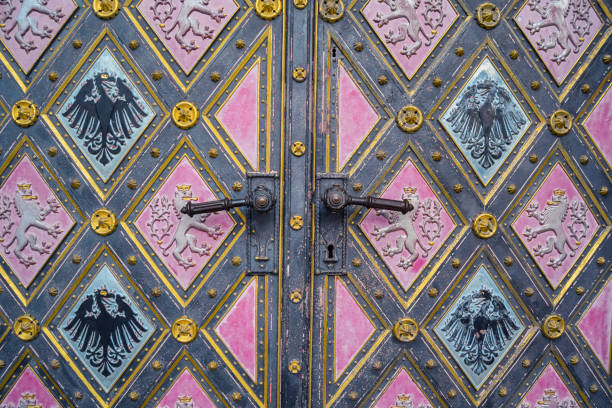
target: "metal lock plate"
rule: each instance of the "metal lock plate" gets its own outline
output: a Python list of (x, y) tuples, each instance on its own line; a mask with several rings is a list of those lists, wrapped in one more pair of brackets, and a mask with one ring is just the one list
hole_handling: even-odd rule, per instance
[(325, 205), (321, 198), (326, 190), (335, 186), (346, 189), (347, 179), (346, 175), (339, 173), (319, 173), (317, 177), (316, 193), (315, 197), (317, 209), (315, 213), (316, 218), (315, 223), (315, 236), (317, 237), (315, 247), (315, 274), (340, 275), (346, 275), (346, 252), (347, 218), (346, 209), (342, 209), (336, 212), (329, 210)]
[[(253, 208), (248, 209), (247, 234), (247, 251), (246, 274), (278, 274), (278, 235), (277, 235), (279, 219), (278, 202), (275, 206), (271, 202), (272, 206), (268, 211), (257, 211)], [(256, 205), (260, 200), (259, 194), (267, 190), (275, 200), (276, 199), (278, 190), (278, 174), (275, 172), (266, 173), (256, 172), (247, 172), (248, 186), (248, 191), (251, 199)]]

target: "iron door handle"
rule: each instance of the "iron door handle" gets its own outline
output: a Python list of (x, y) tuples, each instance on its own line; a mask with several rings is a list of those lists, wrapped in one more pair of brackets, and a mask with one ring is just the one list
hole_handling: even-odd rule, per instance
[(327, 209), (333, 212), (339, 212), (347, 206), (350, 205), (360, 205), (369, 208), (383, 209), (388, 210), (401, 212), (404, 214), (414, 209), (414, 206), (407, 200), (395, 200), (379, 198), (370, 196), (362, 197), (351, 196), (339, 185), (335, 184), (326, 190), (325, 191), (321, 198)]
[(272, 192), (266, 186), (258, 185), (246, 198), (240, 199), (227, 199), (229, 198), (198, 203), (193, 203), (190, 201), (181, 209), (181, 213), (191, 216), (199, 214), (210, 213), (220, 211), (225, 211), (237, 207), (250, 207), (259, 212), (266, 212), (274, 207), (276, 200)]

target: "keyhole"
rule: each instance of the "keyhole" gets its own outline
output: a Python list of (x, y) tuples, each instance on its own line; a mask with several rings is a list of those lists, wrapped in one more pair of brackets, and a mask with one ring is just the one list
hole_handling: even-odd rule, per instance
[(336, 47), (332, 48), (332, 57), (335, 58), (336, 58), (336, 48), (334, 48)]
[(329, 244), (326, 248), (327, 252), (326, 257), (326, 261), (331, 261), (335, 260), (335, 247), (333, 244)]

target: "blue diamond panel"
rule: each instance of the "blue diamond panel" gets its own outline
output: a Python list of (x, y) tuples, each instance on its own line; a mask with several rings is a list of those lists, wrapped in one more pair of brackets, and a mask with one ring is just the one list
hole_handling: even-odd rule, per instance
[(83, 77), (59, 110), (57, 117), (75, 143), (104, 182), (108, 181), (112, 174), (155, 116), (153, 111), (144, 100), (123, 69), (108, 49), (104, 49)]
[(152, 334), (154, 328), (114, 276), (109, 267), (105, 264), (75, 304), (70, 312), (60, 325), (61, 332), (81, 361), (107, 392), (112, 386)]
[(434, 330), (476, 389), (480, 388), (488, 376), (496, 367), (509, 349), (525, 328), (505, 297), (494, 282), (484, 266), (481, 266), (468, 285), (458, 297), (442, 320), (437, 324)]
[(531, 124), (531, 120), (520, 106), (509, 88), (489, 58), (485, 57), (466, 84), (440, 119), (443, 125), (483, 183), (488, 184), (491, 179)]

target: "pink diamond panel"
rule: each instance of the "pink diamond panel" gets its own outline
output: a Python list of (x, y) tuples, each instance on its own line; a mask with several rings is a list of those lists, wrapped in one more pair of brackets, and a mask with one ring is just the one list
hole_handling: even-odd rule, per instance
[(514, 230), (521, 239), (554, 289), (556, 288), (586, 247), (598, 228), (598, 224), (582, 197), (561, 165), (557, 162), (537, 192), (517, 219), (513, 224)]
[(540, 0), (531, 2), (527, 1), (514, 19), (552, 75), (557, 84), (561, 84), (592, 41), (603, 24), (589, 0), (579, 1)]
[(35, 373), (32, 368), (28, 365), (7, 395), (0, 403), (0, 407), (12, 408), (33, 407), (56, 408), (60, 408), (60, 406), (48, 390), (42, 383)]
[(558, 374), (553, 366), (549, 364), (529, 391), (526, 396), (519, 405), (520, 408), (537, 408), (545, 406), (548, 407), (558, 407), (579, 408), (576, 401)]
[(584, 123), (584, 127), (591, 137), (609, 164), (612, 164), (612, 145), (611, 141), (612, 129), (612, 92), (610, 91), (611, 87), (608, 87), (604, 94), (597, 105), (590, 114)]
[(367, 136), (380, 117), (343, 66), (339, 64), (338, 73), (338, 141), (337, 145), (338, 153), (338, 169), (342, 169), (363, 139)]
[(215, 408), (215, 404), (214, 404), (188, 369), (185, 369), (168, 391), (156, 407), (161, 408)]
[(74, 225), (76, 223), (61, 204), (59, 200), (38, 172), (29, 156), (25, 154), (0, 188), (0, 236), (1, 254), (24, 286), (28, 287)]
[(258, 153), (259, 145), (258, 141), (259, 95), (259, 82), (260, 64), (258, 61), (251, 69), (221, 108), (215, 116), (224, 128), (254, 169), (258, 169)]
[(141, 0), (136, 7), (140, 12), (185, 73), (189, 75), (197, 63), (231, 19), (239, 6), (232, 0), (210, 0), (206, 2), (199, 0)]
[[(16, 1), (6, 1), (0, 16), (0, 23), (2, 23), (0, 38), (6, 47), (24, 72), (28, 74), (36, 62), (55, 37), (62, 27), (77, 8), (76, 4), (70, 0), (49, 0), (45, 2), (38, 0), (28, 0)], [(10, 12), (11, 4), (14, 9)]]
[(257, 280), (253, 279), (249, 285), (222, 319), (215, 329), (215, 331), (223, 341), (231, 352), (254, 381), (256, 381), (257, 355), (257, 301), (256, 296), (257, 284)]
[(399, 372), (378, 400), (374, 406), (374, 408), (393, 408), (398, 407), (421, 408), (431, 408), (431, 404), (418, 387), (407, 372), (403, 369), (400, 369)]
[(225, 212), (191, 216), (180, 213), (181, 208), (188, 202), (199, 202), (219, 199), (213, 193), (188, 158), (184, 156), (150, 201), (136, 220), (135, 224), (157, 255), (164, 263), (184, 290), (188, 288), (199, 273), (234, 227), (235, 221)]
[(426, 265), (428, 261), (438, 250), (453, 230), (455, 225), (437, 197), (411, 160), (408, 161), (380, 197), (398, 200), (408, 199), (414, 206), (414, 210), (405, 214), (384, 210), (371, 210), (359, 225), (404, 290), (407, 290)]
[(336, 279), (335, 286), (335, 314), (336, 318), (335, 323), (335, 379), (337, 379), (344, 370), (355, 357), (364, 344), (376, 329), (344, 284), (338, 279)]
[(599, 294), (588, 309), (584, 314), (578, 325), (580, 331), (595, 354), (598, 357), (606, 372), (610, 373), (611, 346), (612, 326), (612, 279), (607, 282), (607, 284)]
[(370, 0), (363, 9), (362, 13), (380, 39), (410, 80), (418, 69), (441, 40), (446, 32), (454, 22), (458, 15), (448, 0), (435, 1), (393, 0)]

